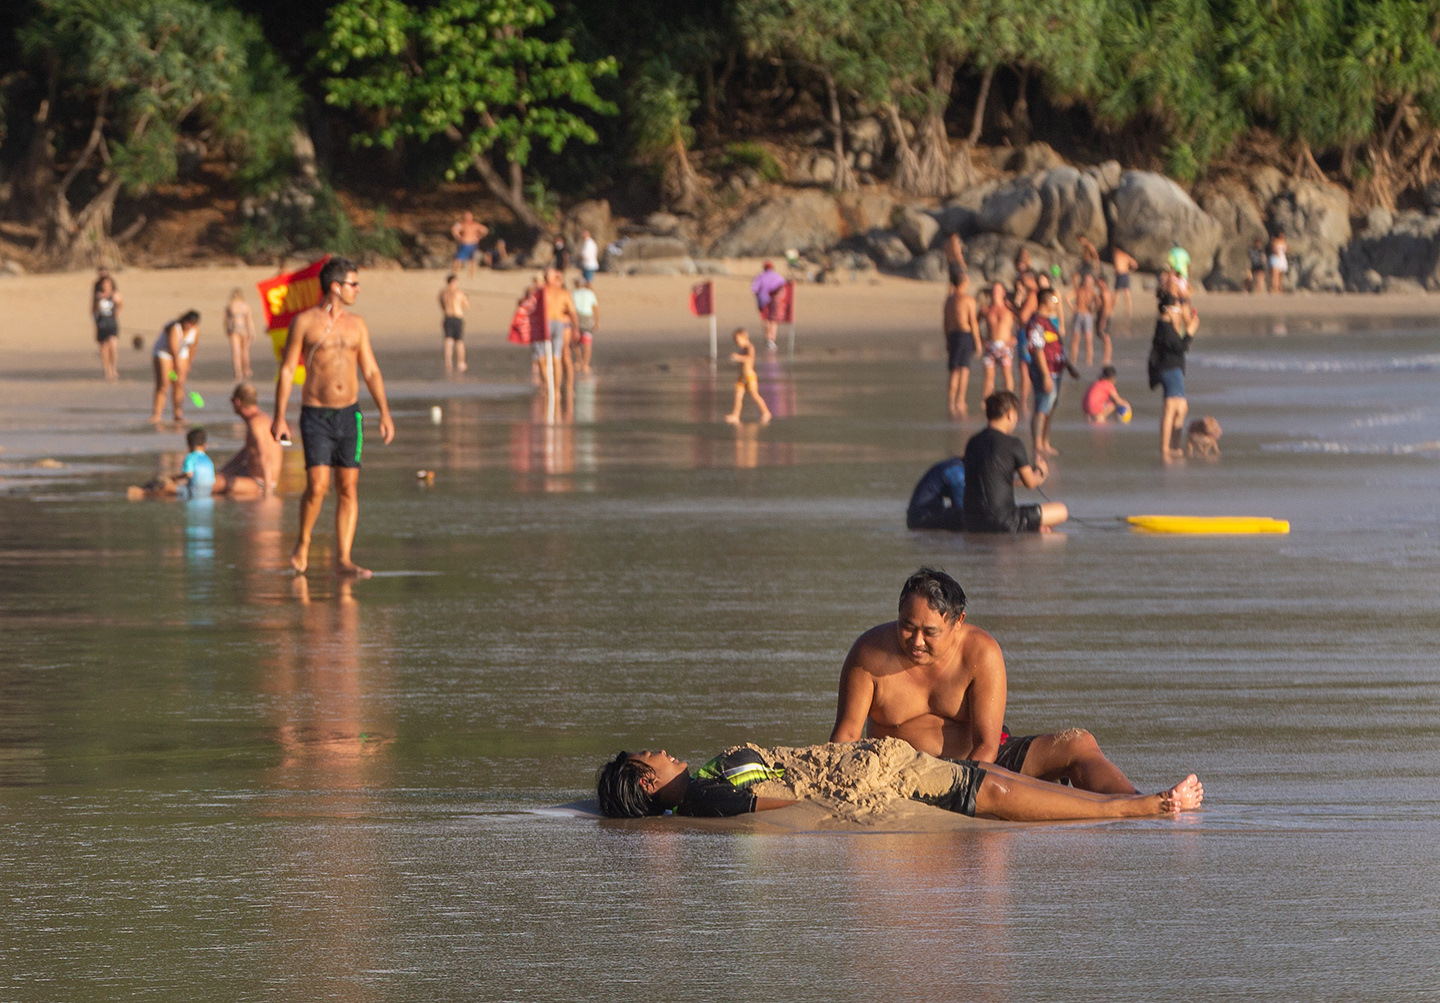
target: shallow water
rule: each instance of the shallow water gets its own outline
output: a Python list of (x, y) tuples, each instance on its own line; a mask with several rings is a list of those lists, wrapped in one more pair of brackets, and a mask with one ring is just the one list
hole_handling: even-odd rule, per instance
[[(280, 571), (294, 528), (299, 456), (290, 452), (284, 501), (270, 505), (123, 503), (117, 492), (154, 471), (135, 456), (101, 456), (94, 476), (0, 495), (0, 815), (5, 821), (0, 999), (664, 999), (1431, 999), (1440, 958), (1440, 673), (1436, 669), (1440, 335), (1414, 330), (1219, 338), (1197, 345), (1189, 375), (1192, 412), (1221, 419), (1223, 461), (1162, 468), (1155, 457), (1158, 400), (1143, 389), (1143, 339), (1120, 343), (1121, 388), (1140, 408), (1131, 426), (1085, 428), (1071, 387), (1053, 437), (1064, 453), (1046, 490), (1079, 518), (1053, 539), (981, 540), (904, 531), (902, 510), (916, 476), (980, 426), (940, 418), (941, 365), (910, 350), (811, 357), (761, 370), (777, 422), (767, 428), (723, 426), (731, 379), (702, 363), (630, 361), (582, 388), (572, 420), (550, 427), (529, 399), (422, 381), (433, 359), (381, 359), (402, 395), (396, 445), (367, 444), (357, 558), (383, 574), (347, 588), (318, 572), (304, 591)], [(968, 588), (971, 620), (996, 634), (1008, 656), (1011, 725), (1029, 732), (1083, 724), (1143, 787), (1158, 789), (1193, 769), (1207, 782), (1205, 810), (1182, 818), (941, 833), (765, 833), (687, 822), (605, 823), (543, 811), (586, 794), (595, 767), (617, 749), (659, 745), (698, 762), (728, 743), (805, 744), (828, 736), (839, 662), (860, 630), (891, 617), (900, 580), (922, 562), (944, 565)], [(1142, 512), (1276, 515), (1293, 521), (1286, 537), (1163, 537), (1128, 533), (1115, 517)], [(329, 559), (328, 505), (312, 559)], [(439, 471), (433, 488), (416, 485), (416, 468)]]

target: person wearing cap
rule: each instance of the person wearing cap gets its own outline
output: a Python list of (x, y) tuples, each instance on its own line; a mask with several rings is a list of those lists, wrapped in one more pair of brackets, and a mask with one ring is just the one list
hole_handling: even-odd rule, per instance
[(786, 285), (786, 281), (775, 269), (772, 261), (766, 260), (761, 271), (752, 282), (752, 291), (755, 297), (768, 348), (775, 349), (779, 322), (779, 302), (776, 295)]

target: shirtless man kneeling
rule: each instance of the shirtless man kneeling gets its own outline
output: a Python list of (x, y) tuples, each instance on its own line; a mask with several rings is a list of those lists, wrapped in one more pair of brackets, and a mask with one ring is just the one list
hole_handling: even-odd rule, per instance
[(363, 419), (358, 403), (357, 367), (380, 411), (379, 428), (383, 442), (389, 444), (395, 436), (382, 376), (372, 349), (366, 323), (347, 309), (355, 303), (360, 285), (356, 264), (339, 257), (329, 259), (320, 273), (321, 302), (295, 316), (289, 328), (277, 382), (272, 435), (281, 444), (290, 438), (285, 414), (297, 367), (303, 362), (307, 371), (303, 385), (300, 429), (305, 455), (307, 486), (301, 505), (299, 534), (289, 562), (298, 574), (306, 573), (312, 531), (333, 475), (336, 487), (336, 573), (348, 577), (370, 577), (371, 572), (354, 564), (350, 557), (358, 519), (358, 481), (360, 469)]
[(987, 632), (964, 622), (965, 596), (957, 581), (942, 572), (922, 567), (902, 586), (898, 620), (871, 628), (854, 643), (842, 667), (837, 715), (830, 742), (849, 742), (868, 737), (898, 737), (925, 753), (947, 759), (992, 763), (1027, 776), (1057, 782), (1063, 779), (1078, 789), (1105, 794), (1138, 794), (1139, 790), (1102, 752), (1091, 733), (1080, 729), (1022, 737), (1005, 735), (1006, 673), (1000, 646)]
[(246, 424), (245, 444), (217, 473), (213, 493), (241, 500), (263, 498), (273, 494), (278, 483), (283, 450), (271, 433), (271, 421), (259, 407), (256, 389), (249, 382), (236, 385), (230, 400), (234, 411)]

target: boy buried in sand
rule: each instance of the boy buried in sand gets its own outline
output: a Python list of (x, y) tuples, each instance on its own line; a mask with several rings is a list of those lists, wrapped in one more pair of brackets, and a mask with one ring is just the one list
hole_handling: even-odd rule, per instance
[(127, 489), (127, 498), (131, 500), (160, 497), (176, 497), (182, 500), (210, 497), (215, 483), (216, 475), (213, 463), (206, 453), (207, 435), (204, 429), (196, 427), (187, 434), (186, 439), (189, 450), (180, 474), (173, 478), (161, 476), (152, 480), (142, 487), (133, 486)]
[(738, 364), (738, 369), (733, 410), (724, 417), (726, 421), (733, 424), (739, 424), (743, 402), (747, 391), (761, 410), (761, 424), (770, 422), (772, 417), (770, 410), (758, 391), (758, 378), (755, 371), (755, 362), (756, 352), (746, 329), (738, 328), (731, 334), (737, 350), (731, 354), (731, 360)]
[(784, 807), (802, 799), (825, 803), (838, 816), (860, 822), (899, 798), (913, 800), (970, 816), (982, 815), (1010, 821), (1041, 821), (1152, 816), (1198, 809), (1204, 788), (1193, 774), (1170, 789), (1154, 795), (1096, 794), (1028, 777), (991, 764), (941, 760), (920, 752), (897, 738), (793, 748), (760, 749), (749, 745), (730, 749), (691, 774), (686, 763), (661, 750), (619, 754), (602, 768), (596, 783), (601, 812), (608, 817), (641, 817), (673, 811), (677, 815), (724, 817)]

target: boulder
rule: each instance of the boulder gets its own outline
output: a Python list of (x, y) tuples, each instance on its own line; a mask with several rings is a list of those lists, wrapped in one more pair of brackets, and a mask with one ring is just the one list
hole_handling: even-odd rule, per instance
[(1257, 238), (1266, 244), (1269, 236), (1262, 216), (1249, 191), (1240, 186), (1230, 186), (1223, 189), (1208, 192), (1200, 198), (1200, 206), (1220, 224), (1221, 236), (1213, 270), (1207, 275), (1196, 275), (1209, 289), (1238, 290), (1243, 289), (1250, 276), (1249, 250)]
[(568, 246), (575, 248), (577, 253), (580, 245), (582, 231), (588, 230), (601, 248), (605, 247), (617, 237), (617, 231), (608, 201), (603, 199), (583, 200), (576, 204), (566, 216), (564, 233)]
[(903, 239), (893, 230), (877, 230), (870, 231), (866, 238), (866, 252), (883, 268), (897, 271), (907, 266), (914, 255)]
[(921, 255), (931, 247), (940, 231), (940, 224), (932, 215), (915, 207), (901, 206), (894, 210), (891, 221), (893, 228), (913, 255)]
[(946, 206), (956, 206), (965, 208), (978, 215), (986, 197), (1001, 187), (1001, 181), (992, 179), (958, 191), (948, 202)]
[(868, 154), (873, 158), (883, 155), (886, 147), (886, 129), (877, 118), (867, 117), (848, 122), (845, 128), (846, 137), (845, 141), (846, 151), (858, 156), (862, 153)]
[(1340, 269), (1340, 249), (1351, 241), (1352, 232), (1349, 216), (1349, 197), (1345, 190), (1335, 185), (1302, 180), (1295, 182), (1270, 203), (1271, 228), (1285, 234), (1291, 266), (1286, 279), (1286, 286), (1314, 291), (1343, 291), (1344, 284)]
[(1254, 169), (1248, 179), (1258, 205), (1267, 206), (1285, 188), (1286, 178), (1282, 172), (1273, 166), (1264, 165)]
[(797, 184), (812, 184), (822, 186), (828, 186), (834, 183), (838, 173), (837, 165), (834, 156), (830, 152), (814, 150), (803, 153), (798, 159), (795, 167), (791, 173), (792, 181)]
[(1041, 197), (1034, 184), (1027, 178), (1022, 178), (996, 189), (987, 196), (980, 207), (978, 225), (981, 232), (998, 234), (1023, 240), (1029, 238), (1039, 222), (1042, 210)]
[(825, 193), (813, 190), (778, 195), (765, 200), (739, 221), (712, 246), (710, 254), (717, 257), (754, 257), (783, 254), (789, 247), (804, 251), (823, 251), (837, 242), (846, 231), (836, 199)]
[(843, 236), (857, 235), (862, 236), (874, 229), (888, 227), (895, 207), (894, 199), (884, 192), (863, 187), (859, 192), (842, 194), (837, 198), (843, 226)]
[(1036, 141), (1028, 144), (1012, 153), (1006, 162), (1006, 168), (1020, 174), (1027, 174), (1039, 171), (1047, 171), (1064, 166), (1064, 161), (1056, 151), (1044, 142)]
[(650, 233), (659, 236), (681, 236), (682, 222), (680, 218), (673, 214), (657, 210), (646, 217), (644, 225)]
[(1210, 273), (1220, 241), (1220, 225), (1199, 207), (1179, 185), (1162, 175), (1140, 171), (1125, 171), (1108, 202), (1110, 221), (1109, 241), (1136, 258), (1142, 270), (1157, 271), (1164, 267), (1170, 248), (1178, 244), (1191, 255), (1191, 275), (1202, 277)]
[(1073, 254), (1081, 253), (1078, 238), (1085, 237), (1098, 247), (1106, 246), (1107, 233), (1100, 187), (1094, 178), (1071, 167), (1058, 167), (1040, 176), (1038, 187), (1041, 204), (1041, 212), (1035, 228), (1028, 238), (1037, 243), (1063, 249)]
[(1427, 288), (1417, 280), (1405, 277), (1391, 276), (1384, 279), (1382, 291), (1386, 293), (1401, 294), (1423, 294)]
[(687, 241), (677, 236), (638, 235), (630, 238), (623, 244), (620, 257), (629, 262), (640, 260), (661, 259), (689, 257), (691, 249)]
[(1382, 209), (1370, 212), (1365, 230), (1340, 251), (1340, 265), (1346, 287), (1358, 291), (1378, 291), (1389, 286), (1389, 279), (1411, 279), (1432, 289), (1440, 288), (1440, 218), (1416, 211), (1408, 211), (1395, 214)]
[(978, 223), (979, 216), (977, 210), (956, 204), (949, 204), (934, 212), (934, 217), (938, 225), (940, 235), (947, 236), (952, 233), (958, 233), (963, 239), (979, 232)]
[(1115, 160), (1107, 160), (1098, 165), (1092, 165), (1084, 168), (1084, 173), (1095, 181), (1103, 196), (1112, 192), (1118, 187), (1123, 170), (1119, 162)]
[(671, 258), (655, 258), (640, 260), (623, 264), (618, 270), (625, 275), (644, 275), (667, 276), (694, 275), (700, 273), (694, 260), (688, 256)]
[(1029, 249), (1033, 267), (1038, 271), (1048, 271), (1052, 264), (1060, 264), (1064, 275), (1072, 274), (1079, 264), (1079, 259), (1056, 250), (1010, 236), (996, 233), (981, 233), (966, 242), (965, 253), (972, 281), (972, 292), (977, 294), (981, 283), (1001, 282), (1009, 287), (1015, 279), (1014, 258), (1022, 246)]
[(931, 250), (912, 259), (902, 272), (906, 277), (921, 281), (932, 282), (948, 282), (948, 265), (943, 251), (937, 250)]

